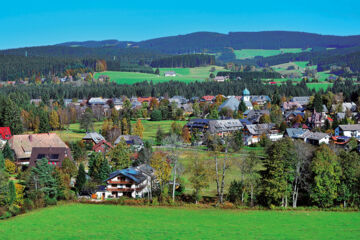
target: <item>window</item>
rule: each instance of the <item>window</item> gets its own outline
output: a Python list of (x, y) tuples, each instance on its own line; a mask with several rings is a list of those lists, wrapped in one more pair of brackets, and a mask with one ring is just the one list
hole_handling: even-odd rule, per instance
[(51, 160), (58, 160), (59, 158), (59, 154), (51, 154), (50, 157)]
[(41, 160), (41, 159), (45, 158), (45, 154), (39, 154), (38, 153), (37, 160)]

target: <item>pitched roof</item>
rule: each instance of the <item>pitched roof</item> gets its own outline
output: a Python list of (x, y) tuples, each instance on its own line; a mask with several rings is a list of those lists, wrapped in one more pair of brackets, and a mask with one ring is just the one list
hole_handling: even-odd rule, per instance
[(83, 138), (83, 140), (91, 140), (95, 142), (95, 143), (99, 143), (101, 141), (106, 139), (100, 134), (96, 132), (89, 132), (91, 133), (87, 133)]
[(348, 125), (339, 125), (339, 129), (340, 128), (344, 131), (360, 131), (360, 124), (350, 124)]
[(240, 102), (236, 97), (231, 97), (228, 99), (219, 106), (218, 111), (221, 111), (221, 109), (226, 108), (231, 109), (233, 111), (238, 110), (238, 109)]
[(18, 159), (19, 158), (30, 158), (32, 150), (35, 147), (50, 148), (68, 148), (68, 147), (61, 139), (56, 133), (43, 133), (41, 134), (32, 134), (16, 135), (12, 136), (9, 142), (11, 149), (13, 149)]
[(286, 128), (286, 132), (289, 137), (292, 138), (299, 138), (305, 133), (309, 131), (310, 130), (306, 130), (301, 128)]
[(108, 178), (104, 181), (107, 181), (119, 175), (122, 175), (132, 180), (137, 183), (139, 183), (143, 182), (146, 178), (146, 177), (141, 171), (137, 170), (134, 168), (131, 167), (129, 168), (115, 171), (111, 173), (110, 174), (109, 178)]
[(248, 125), (246, 126), (250, 134), (255, 135), (262, 135), (262, 134), (270, 132), (270, 130), (276, 125), (272, 123), (265, 123), (263, 124), (254, 124)]
[(239, 119), (230, 119), (226, 120), (211, 120), (209, 123), (210, 132), (213, 133), (223, 132), (230, 131), (234, 131), (239, 130), (244, 127), (243, 126)]
[(124, 140), (127, 144), (142, 145), (143, 143), (143, 142), (139, 136), (135, 135), (121, 135), (115, 140), (114, 144), (116, 145), (119, 144), (121, 140)]

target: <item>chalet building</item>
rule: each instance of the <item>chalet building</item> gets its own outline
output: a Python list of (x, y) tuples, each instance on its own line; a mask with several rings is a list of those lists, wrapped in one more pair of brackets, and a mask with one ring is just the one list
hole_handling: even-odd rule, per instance
[(94, 145), (95, 145), (104, 140), (106, 139), (100, 134), (96, 132), (89, 132), (91, 133), (87, 133), (82, 139), (84, 142), (93, 144)]
[(208, 95), (206, 96), (201, 97), (200, 102), (212, 102), (215, 98), (215, 96)]
[(283, 138), (283, 134), (281, 134), (279, 130), (275, 129), (275, 124), (271, 123), (267, 124), (267, 123), (263, 124), (253, 124), (247, 125), (244, 129), (245, 139), (245, 144), (248, 145), (254, 144), (260, 142), (261, 136), (266, 135), (271, 141), (275, 141), (279, 140)]
[(283, 111), (294, 110), (301, 108), (302, 108), (302, 105), (300, 103), (296, 102), (284, 102), (282, 105), (282, 107)]
[(324, 112), (320, 113), (314, 111), (312, 115), (312, 116), (307, 119), (307, 125), (311, 128), (320, 128), (324, 125), (327, 118), (327, 116)]
[(144, 143), (140, 137), (135, 135), (121, 135), (115, 140), (114, 144), (116, 145), (119, 144), (122, 140), (126, 142), (126, 144), (132, 147), (136, 150), (139, 151), (144, 147)]
[(107, 104), (107, 100), (102, 98), (90, 98), (88, 101), (88, 105), (92, 106), (97, 105), (105, 105)]
[(300, 138), (304, 140), (305, 142), (310, 144), (320, 146), (318, 145), (325, 144), (329, 144), (330, 137), (328, 134), (320, 132), (305, 132)]
[(37, 161), (43, 158), (47, 158), (50, 164), (61, 167), (64, 159), (68, 158), (72, 159), (70, 148), (54, 133), (43, 133), (45, 134), (16, 135), (12, 136), (9, 141), (10, 148), (14, 151), (15, 159), (17, 165), (22, 165), (35, 166)]
[(230, 78), (227, 76), (216, 76), (213, 80), (216, 82), (224, 82)]
[(164, 73), (164, 76), (167, 77), (176, 77), (176, 72), (174, 71), (168, 71)]
[(268, 110), (248, 110), (244, 112), (244, 117), (252, 124), (256, 124), (260, 122), (260, 118), (264, 115), (269, 115), (270, 117), (270, 111)]
[(219, 106), (218, 110), (219, 112), (223, 109), (225, 109), (223, 108), (229, 109), (233, 111), (237, 111), (239, 107), (240, 101), (235, 97), (231, 97), (225, 101)]
[(307, 143), (318, 146), (322, 144), (329, 144), (330, 137), (328, 134), (320, 132), (312, 132), (306, 129), (296, 128), (287, 128), (285, 133), (284, 135), (293, 139), (298, 139), (302, 140)]
[(129, 168), (112, 172), (109, 177), (105, 181), (107, 185), (99, 189), (96, 193), (97, 199), (118, 198), (123, 197), (138, 198), (142, 198), (151, 191), (151, 182), (153, 178), (153, 169), (149, 166), (140, 166), (136, 168)]
[(305, 118), (305, 116), (304, 112), (298, 111), (288, 111), (290, 112), (286, 112), (284, 115), (285, 120), (287, 123), (291, 123), (295, 120), (298, 115), (303, 119)]
[(243, 126), (239, 119), (229, 119), (227, 120), (213, 120), (209, 122), (209, 130), (211, 134), (216, 134), (222, 137), (229, 134), (239, 130), (243, 129)]
[(96, 152), (106, 153), (112, 149), (113, 149), (113, 147), (110, 143), (105, 140), (101, 140), (101, 141), (94, 145), (92, 148), (93, 151)]
[(348, 125), (339, 125), (335, 130), (335, 136), (341, 136), (352, 137), (359, 138), (360, 136), (360, 124), (350, 124)]
[(310, 101), (310, 97), (308, 96), (300, 96), (298, 97), (293, 97), (291, 100), (291, 102), (296, 102), (303, 106), (303, 107), (308, 105)]
[(266, 104), (267, 102), (271, 102), (271, 100), (269, 96), (265, 95), (252, 95), (251, 97), (250, 95), (251, 102), (254, 103), (255, 103), (262, 106)]
[(218, 134), (219, 136), (223, 136), (228, 134), (242, 129), (243, 127), (242, 123), (237, 119), (218, 120), (206, 119), (192, 119), (184, 126), (188, 128), (190, 132), (204, 133), (208, 131), (212, 134)]

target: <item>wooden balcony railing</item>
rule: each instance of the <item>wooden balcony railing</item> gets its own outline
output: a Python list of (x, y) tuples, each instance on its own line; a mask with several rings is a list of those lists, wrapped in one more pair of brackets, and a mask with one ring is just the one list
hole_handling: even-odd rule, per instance
[(110, 180), (106, 182), (109, 184), (133, 184), (131, 182), (127, 181), (123, 181), (117, 180), (119, 181)]

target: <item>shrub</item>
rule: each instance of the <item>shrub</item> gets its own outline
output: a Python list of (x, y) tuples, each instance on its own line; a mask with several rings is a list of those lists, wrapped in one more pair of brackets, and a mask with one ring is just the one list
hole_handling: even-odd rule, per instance
[(57, 204), (57, 202), (56, 198), (53, 198), (47, 197), (46, 196), (45, 201), (46, 206), (55, 205)]
[(16, 172), (16, 167), (15, 162), (14, 164), (11, 160), (7, 159), (5, 161), (5, 169), (8, 173), (13, 174)]

